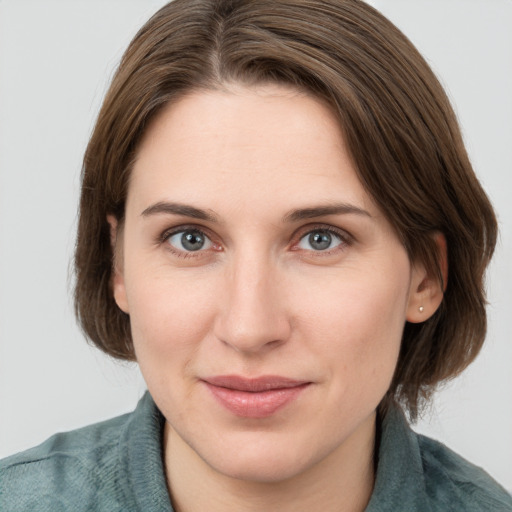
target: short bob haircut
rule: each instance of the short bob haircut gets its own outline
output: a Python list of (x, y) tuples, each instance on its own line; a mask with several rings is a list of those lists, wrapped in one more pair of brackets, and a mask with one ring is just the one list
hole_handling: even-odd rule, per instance
[[(75, 308), (80, 325), (88, 338), (98, 347), (117, 359), (135, 360), (129, 317), (116, 306), (111, 287), (113, 258), (107, 214), (114, 215), (122, 225), (131, 170), (141, 137), (156, 114), (166, 105), (195, 90), (221, 90), (234, 83), (248, 86), (272, 83), (285, 84), (326, 102), (337, 117), (361, 182), (390, 221), (413, 262), (420, 262), (445, 290), (443, 302), (435, 314), (422, 324), (405, 323), (398, 363), (391, 385), (380, 406), (382, 412), (392, 403), (399, 403), (413, 419), (439, 383), (460, 373), (478, 354), (486, 333), (484, 274), (496, 244), (497, 226), (494, 212), (471, 167), (454, 112), (446, 95), (431, 69), (409, 40), (386, 18), (361, 0), (175, 0), (160, 9), (136, 35), (123, 56), (104, 101), (84, 157), (75, 265), (76, 273)], [(434, 235), (441, 232), (447, 240), (449, 276), (447, 283), (443, 283)]]

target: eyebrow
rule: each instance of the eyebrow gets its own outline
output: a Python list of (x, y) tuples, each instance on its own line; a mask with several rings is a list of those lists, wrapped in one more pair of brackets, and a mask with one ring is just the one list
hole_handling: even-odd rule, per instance
[(180, 215), (197, 219), (211, 222), (213, 223), (218, 222), (218, 217), (212, 212), (194, 207), (192, 206), (179, 203), (167, 202), (158, 202), (144, 210), (141, 214), (144, 217), (159, 214), (167, 214)]
[(308, 219), (330, 215), (351, 214), (366, 216), (372, 218), (371, 214), (367, 211), (354, 205), (343, 203), (331, 205), (325, 205), (293, 210), (287, 213), (283, 218), (283, 222), (295, 222)]
[[(281, 220), (285, 223), (291, 223), (313, 218), (331, 215), (350, 214), (362, 215), (371, 218), (371, 214), (365, 210), (354, 205), (343, 203), (331, 205), (323, 205), (293, 210), (285, 214)], [(216, 214), (210, 211), (179, 203), (161, 201), (145, 209), (141, 214), (144, 217), (159, 214), (163, 214), (180, 215), (210, 222), (214, 223), (218, 223), (219, 219)]]

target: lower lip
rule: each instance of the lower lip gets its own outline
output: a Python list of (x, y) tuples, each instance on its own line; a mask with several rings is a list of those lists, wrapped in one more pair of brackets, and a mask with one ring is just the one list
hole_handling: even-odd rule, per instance
[(292, 387), (267, 390), (259, 392), (250, 392), (237, 390), (213, 385), (205, 381), (206, 386), (221, 405), (234, 414), (241, 417), (250, 418), (262, 418), (269, 417), (296, 399), (310, 384), (307, 383)]

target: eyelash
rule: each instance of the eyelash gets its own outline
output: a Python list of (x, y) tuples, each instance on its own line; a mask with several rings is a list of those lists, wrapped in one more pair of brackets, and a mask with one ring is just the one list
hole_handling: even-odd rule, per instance
[(347, 232), (329, 225), (317, 224), (315, 225), (309, 225), (302, 228), (301, 229), (298, 235), (298, 241), (292, 245), (292, 250), (298, 251), (302, 250), (297, 246), (304, 238), (313, 233), (318, 232), (327, 233), (334, 236), (340, 240), (339, 244), (332, 248), (327, 250), (320, 250), (316, 251), (312, 250), (307, 251), (314, 254), (317, 257), (328, 256), (344, 250), (354, 243), (354, 238)]
[(166, 244), (166, 248), (176, 256), (182, 258), (192, 258), (204, 254), (205, 250), (191, 251), (182, 251), (173, 247), (169, 242), (169, 240), (172, 236), (189, 231), (194, 231), (200, 233), (210, 240), (216, 251), (219, 252), (223, 249), (216, 249), (220, 246), (212, 241), (213, 237), (209, 233), (209, 232), (202, 227), (193, 225), (183, 225), (164, 231), (157, 241), (161, 244)]
[[(320, 250), (318, 251), (310, 250), (309, 252), (321, 257), (331, 255), (336, 252), (342, 251), (354, 243), (354, 238), (347, 232), (329, 225), (319, 224), (305, 226), (300, 229), (299, 233), (293, 237), (298, 240), (291, 245), (291, 251), (300, 251), (298, 244), (307, 236), (315, 232), (321, 232), (333, 235), (340, 240), (340, 243), (333, 248), (324, 251)], [(174, 235), (188, 231), (195, 231), (200, 233), (210, 240), (216, 252), (222, 251), (221, 246), (213, 241), (213, 236), (208, 233), (210, 232), (203, 227), (192, 225), (182, 225), (165, 231), (159, 236), (158, 241), (161, 244), (166, 244), (167, 249), (179, 258), (189, 258), (203, 255), (206, 250), (190, 251), (183, 251), (175, 248), (169, 243), (169, 239)]]

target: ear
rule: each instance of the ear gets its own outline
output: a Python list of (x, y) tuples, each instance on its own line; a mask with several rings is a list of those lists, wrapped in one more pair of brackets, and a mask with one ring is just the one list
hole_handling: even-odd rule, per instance
[(124, 276), (123, 260), (122, 239), (122, 233), (117, 218), (112, 215), (107, 215), (107, 220), (110, 227), (110, 239), (113, 256), (113, 262), (110, 283), (115, 301), (119, 308), (128, 315), (129, 311)]
[(437, 253), (438, 263), (442, 277), (441, 283), (437, 275), (430, 275), (422, 264), (413, 265), (411, 279), (411, 283), (406, 319), (412, 323), (420, 323), (425, 321), (431, 317), (437, 310), (441, 303), (443, 298), (448, 276), (448, 261), (446, 240), (443, 234), (437, 233), (432, 237), (437, 247)]

